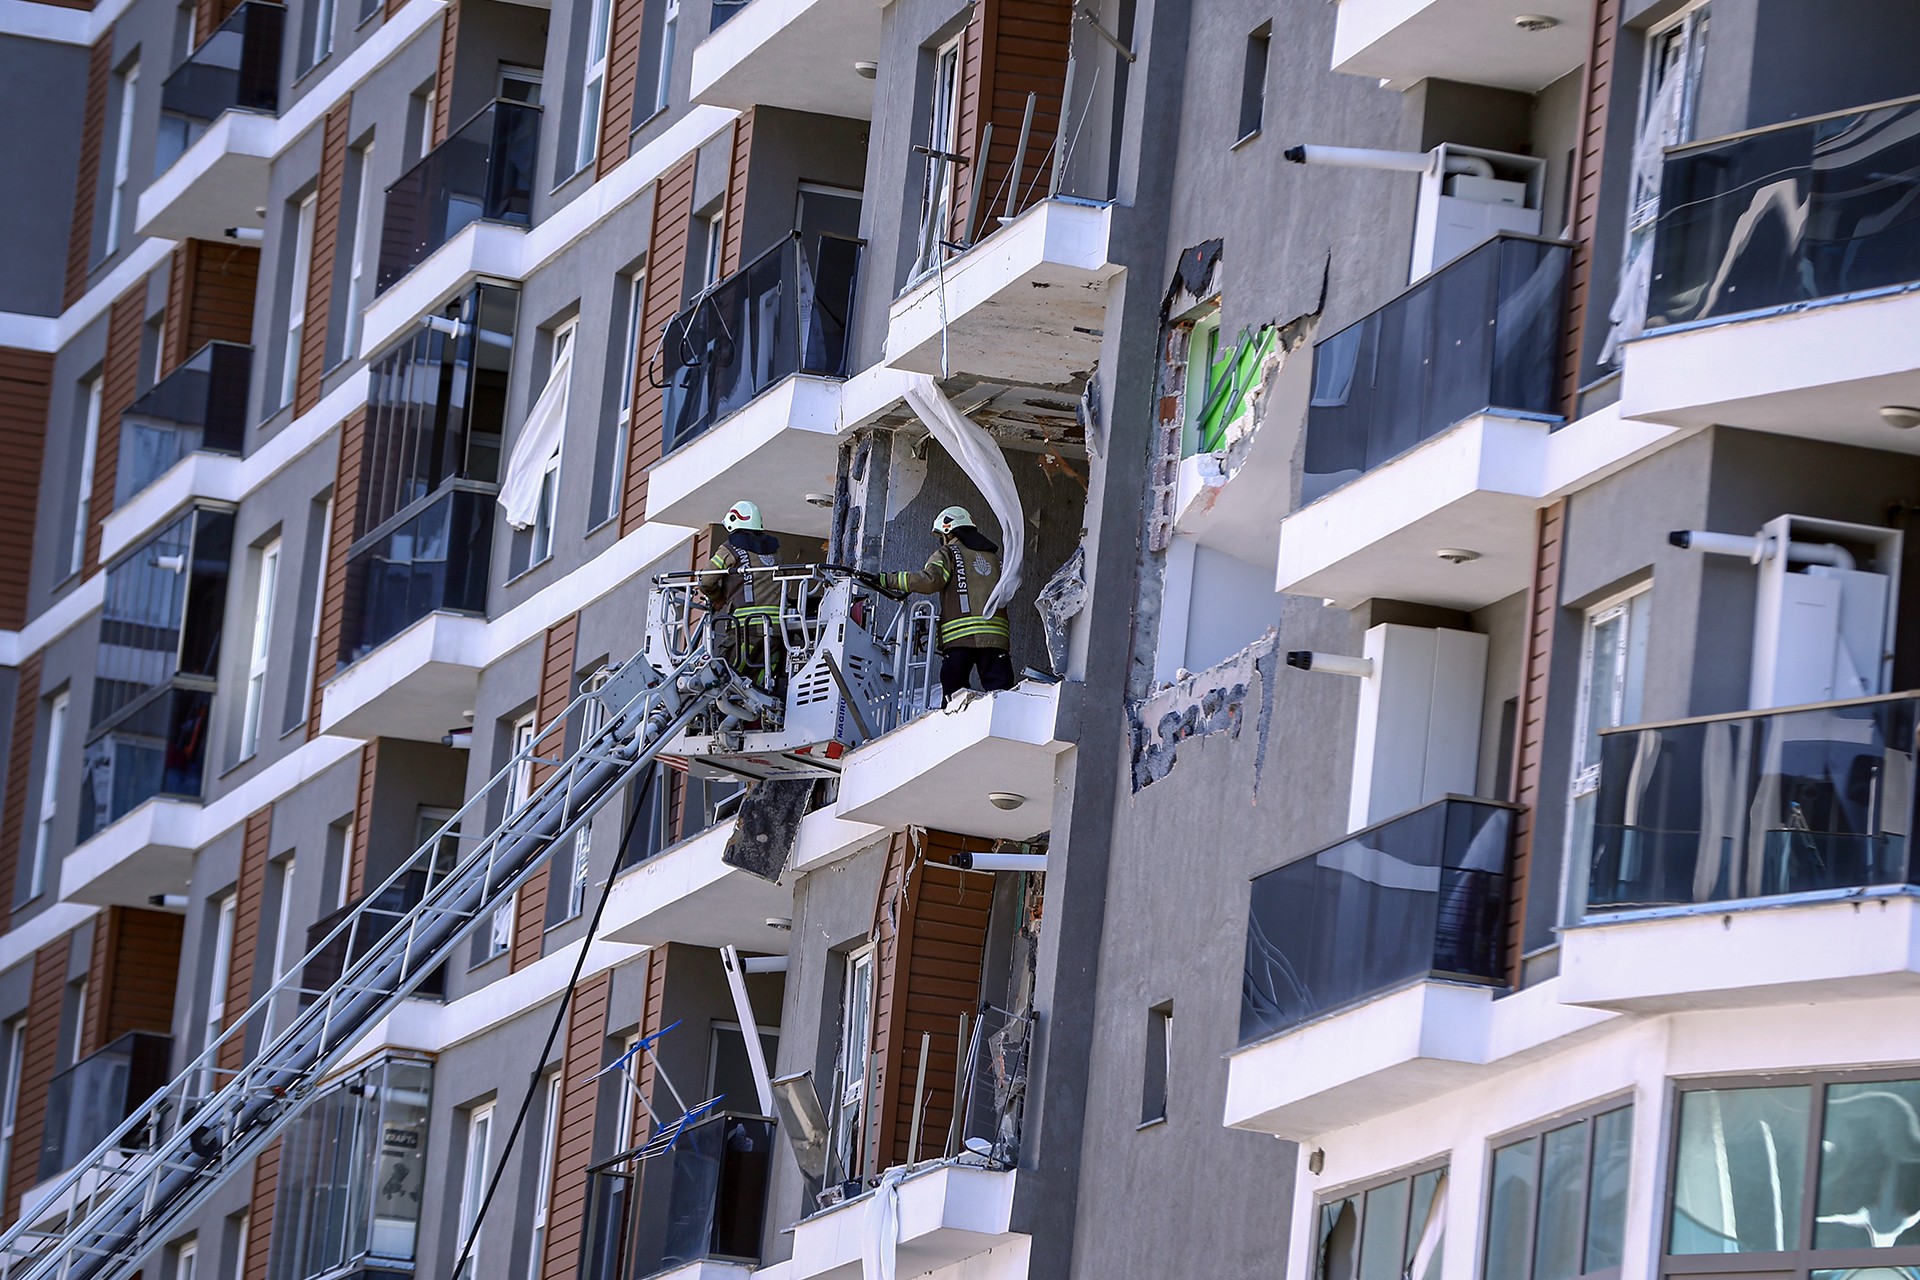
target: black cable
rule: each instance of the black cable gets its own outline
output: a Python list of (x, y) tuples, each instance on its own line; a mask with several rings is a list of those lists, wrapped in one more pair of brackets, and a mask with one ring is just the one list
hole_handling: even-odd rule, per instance
[(572, 973), (562, 993), (542, 1051), (530, 1076), (528, 1086), (458, 1260), (449, 1280), (458, 1280), (469, 1262), (486, 1216), (501, 1181), (507, 1161), (522, 1130), (539, 1089), (542, 1071), (553, 1050), (583, 971), (588, 953), (639, 818), (647, 811), (658, 765), (650, 764), (641, 783), (640, 796), (628, 817), (615, 853), (615, 859), (587, 927)]

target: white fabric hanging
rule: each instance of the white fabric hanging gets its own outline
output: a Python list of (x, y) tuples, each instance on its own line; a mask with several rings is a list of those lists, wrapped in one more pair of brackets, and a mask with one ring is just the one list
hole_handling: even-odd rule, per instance
[(530, 528), (536, 521), (547, 463), (561, 447), (568, 405), (572, 344), (556, 359), (546, 385), (526, 417), (508, 462), (498, 498), (508, 523), (517, 529)]
[(866, 1212), (862, 1242), (862, 1280), (895, 1280), (899, 1237), (899, 1185), (909, 1171), (908, 1166), (896, 1166), (886, 1170), (881, 1176)]
[(1002, 544), (1002, 572), (984, 607), (987, 616), (1005, 607), (1020, 586), (1024, 547), (1025, 525), (1022, 505), (1009, 467), (1002, 452), (985, 429), (959, 412), (938, 388), (932, 376), (913, 375), (904, 394), (909, 406), (985, 497), (1000, 526)]

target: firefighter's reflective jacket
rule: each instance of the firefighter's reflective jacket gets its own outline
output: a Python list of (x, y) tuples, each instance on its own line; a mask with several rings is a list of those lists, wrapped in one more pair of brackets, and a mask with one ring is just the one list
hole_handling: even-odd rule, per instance
[(777, 587), (763, 578), (756, 584), (755, 575), (740, 572), (745, 567), (770, 567), (780, 562), (781, 543), (778, 536), (769, 532), (741, 529), (729, 532), (725, 541), (710, 557), (707, 568), (713, 572), (704, 577), (702, 591), (713, 611), (742, 621), (758, 617), (777, 617), (779, 606)]
[(1010, 628), (1004, 609), (987, 616), (985, 605), (1000, 577), (1001, 560), (998, 548), (976, 529), (964, 528), (942, 540), (920, 571), (897, 571), (883, 575), (883, 584), (893, 590), (939, 595), (939, 647), (1007, 650), (1010, 646)]

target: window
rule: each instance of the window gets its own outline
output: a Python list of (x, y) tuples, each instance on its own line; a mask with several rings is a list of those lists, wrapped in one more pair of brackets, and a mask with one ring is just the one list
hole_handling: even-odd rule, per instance
[(280, 404), (284, 405), (293, 402), (298, 374), (306, 314), (316, 203), (316, 195), (309, 194), (299, 203), (294, 223), (293, 257), (289, 280), (287, 333), (283, 356)]
[(308, 17), (311, 25), (303, 52), (301, 67), (302, 73), (316, 66), (327, 58), (332, 50), (336, 8), (335, 0), (312, 0)]
[(679, 16), (680, 0), (663, 0), (663, 20), (656, 79), (656, 89), (652, 110), (657, 113), (669, 105), (673, 62), (675, 53), (677, 21)]
[(479, 1240), (476, 1230), (480, 1206), (486, 1191), (493, 1106), (489, 1104), (475, 1109), (469, 1115), (464, 1172), (462, 1177), (458, 1235), (456, 1242), (456, 1259), (466, 1250), (467, 1239), (473, 1237), (473, 1247), (465, 1265), (456, 1274), (456, 1280), (467, 1280), (472, 1275), (479, 1248)]
[(1794, 1078), (1793, 1083), (1758, 1082), (1752, 1087), (1699, 1087), (1680, 1093), (1663, 1274), (1668, 1277), (1728, 1271), (1729, 1254), (1745, 1255), (1738, 1270), (1820, 1280), (1837, 1280), (1838, 1274), (1909, 1274), (1920, 1261), (1920, 1154), (1912, 1140), (1914, 1115), (1920, 1107), (1920, 1080), (1877, 1074)]
[(562, 1073), (554, 1072), (546, 1080), (544, 1121), (538, 1162), (535, 1167), (536, 1184), (534, 1190), (528, 1280), (540, 1280), (543, 1261), (543, 1249), (548, 1217), (562, 1099)]
[(233, 1217), (234, 1225), (232, 1236), (234, 1243), (230, 1280), (245, 1280), (246, 1270), (246, 1259), (249, 1235), (250, 1221), (249, 1213), (243, 1212)]
[(959, 104), (958, 81), (960, 40), (956, 38), (935, 54), (927, 148), (922, 204), (922, 223), (918, 256), (911, 273), (916, 277), (934, 268), (943, 252), (954, 191), (954, 163), (944, 158), (953, 151), (959, 133)]
[(631, 441), (631, 419), (641, 347), (646, 337), (642, 331), (647, 272), (641, 270), (633, 273), (625, 282), (623, 323), (615, 338), (623, 346), (623, 357), (619, 367), (619, 382), (610, 392), (609, 398), (614, 406), (614, 429), (610, 437), (604, 434), (596, 462), (598, 481), (589, 520), (591, 528), (618, 514), (624, 489), (625, 469)]
[(243, 760), (252, 757), (258, 750), (264, 707), (269, 656), (271, 650), (274, 603), (281, 556), (281, 541), (277, 538), (259, 551), (252, 634), (238, 757)]
[(621, 1061), (626, 1064), (624, 1069), (614, 1073), (620, 1087), (616, 1113), (615, 1145), (616, 1153), (626, 1151), (635, 1143), (636, 1103), (636, 1083), (639, 1068), (636, 1062), (639, 1037), (634, 1035), (626, 1038), (622, 1046)]
[(131, 169), (131, 156), (138, 92), (139, 68), (137, 63), (130, 66), (119, 76), (118, 95), (119, 108), (114, 144), (105, 251), (109, 256), (118, 249), (124, 231)]
[(1209, 393), (1215, 381), (1214, 371), (1220, 360), (1219, 309), (1217, 303), (1191, 325), (1188, 336), (1184, 394), (1182, 404), (1184, 417), (1182, 457), (1223, 446), (1223, 442), (1213, 441), (1202, 425), (1209, 417)]
[(1173, 1008), (1170, 1001), (1149, 1008), (1140, 1118), (1142, 1126), (1166, 1120), (1168, 1113), (1168, 1091), (1171, 1069)]
[(632, 819), (632, 829), (627, 845), (619, 851), (615, 875), (658, 854), (671, 843), (669, 800), (673, 779), (673, 769), (664, 763), (656, 763), (643, 781), (629, 789), (629, 803), (643, 807), (644, 811)]
[(542, 73), (538, 68), (502, 63), (497, 70), (496, 97), (537, 107), (541, 104)]
[(1572, 1280), (1576, 1277), (1619, 1273), (1624, 1249), (1625, 1217), (1634, 1111), (1630, 1103), (1564, 1122), (1493, 1149), (1484, 1280)]
[(91, 497), (97, 461), (97, 452), (103, 405), (103, 378), (96, 376), (85, 384), (85, 416), (81, 432), (82, 454), (77, 490), (76, 517), (72, 532), (68, 570), (69, 574), (79, 574), (84, 567), (85, 549), (90, 515)]
[[(12, 1156), (12, 1145), (18, 1110), (19, 1094), (24, 1061), (26, 1021), (22, 1016), (9, 1022), (0, 1031), (0, 1052), (5, 1053), (0, 1068), (5, 1073), (0, 1078), (0, 1186), (4, 1183)], [(28, 1154), (37, 1159), (38, 1152)]]
[[(538, 512), (532, 529), (529, 564), (539, 564), (552, 554), (553, 534), (559, 491), (562, 448), (556, 447), (546, 462), (542, 480)], [(578, 321), (571, 321), (555, 331), (550, 374), (562, 372), (562, 361), (570, 361), (578, 326)], [(570, 363), (566, 371), (570, 377)]]
[[(532, 793), (532, 765), (531, 754), (536, 728), (536, 718), (531, 714), (512, 724), (510, 745), (516, 759), (509, 777), (502, 821), (510, 820)], [(508, 950), (512, 942), (517, 893), (496, 908), (492, 917), (487, 940), (487, 949), (482, 959), (492, 958)]]
[(370, 285), (375, 267), (371, 259), (377, 246), (372, 234), (379, 192), (374, 180), (375, 143), (369, 141), (354, 152), (353, 170), (358, 175), (346, 302), (344, 357), (350, 359), (358, 354), (363, 322), (362, 311), (371, 295)]
[[(568, 875), (565, 918), (570, 919), (583, 912), (589, 878), (592, 844), (592, 822), (579, 828), (574, 838), (571, 864)], [(580, 741), (583, 745), (605, 728), (608, 715), (606, 706), (597, 700), (588, 700), (582, 708)], [(609, 667), (601, 667), (582, 681), (582, 692), (594, 692), (604, 687), (613, 674)]]
[(57, 815), (62, 766), (66, 751), (65, 740), (70, 701), (68, 692), (61, 692), (51, 702), (46, 712), (47, 734), (39, 814), (28, 893), (29, 899), (39, 897), (45, 890), (45, 878), (51, 850), (53, 825)]
[[(742, 1029), (736, 1021), (716, 1021), (711, 1025), (706, 1097), (719, 1099), (721, 1110), (756, 1115), (760, 1109), (759, 1093)], [(779, 1029), (775, 1027), (758, 1027), (758, 1033), (763, 1059), (771, 1073), (777, 1060)]]
[(1244, 141), (1259, 133), (1262, 128), (1271, 31), (1271, 23), (1265, 23), (1248, 35), (1244, 61), (1239, 120), (1238, 139)]
[(589, 22), (580, 100), (573, 171), (578, 172), (590, 166), (597, 157), (604, 103), (610, 38), (610, 0), (592, 0), (589, 10)]
[(1570, 804), (1568, 919), (1585, 907), (1587, 852), (1590, 847), (1600, 776), (1600, 731), (1640, 721), (1646, 662), (1650, 588), (1644, 585), (1631, 594), (1590, 611), (1585, 622)]
[[(234, 895), (229, 894), (219, 899), (214, 909), (214, 941), (206, 1004), (206, 1015), (201, 1045), (203, 1053), (218, 1041), (225, 1026), (227, 996), (231, 966), (237, 903)], [(203, 1072), (200, 1088), (203, 1095), (211, 1095), (218, 1087), (214, 1065), (209, 1061)]]
[(703, 255), (700, 284), (702, 290), (709, 289), (719, 281), (723, 252), (724, 234), (724, 209), (701, 219)]
[(849, 1179), (864, 1174), (863, 1104), (869, 1082), (874, 953), (870, 945), (848, 956), (845, 967), (838, 1070), (840, 1085), (832, 1154), (837, 1160), (842, 1178)]
[(1395, 1178), (1321, 1202), (1317, 1207), (1315, 1280), (1438, 1280), (1442, 1259), (1448, 1169), (1441, 1167)]
[(297, 679), (290, 679), (287, 683), (282, 733), (288, 733), (304, 723), (311, 710), (320, 621), (324, 608), (327, 562), (330, 549), (332, 512), (331, 497), (311, 504), (306, 540), (306, 564), (304, 572), (311, 585), (311, 607), (304, 628), (307, 638), (302, 667)]
[(197, 1236), (184, 1242), (177, 1247), (174, 1274), (175, 1280), (196, 1280), (197, 1260)]
[(271, 966), (272, 982), (277, 983), (286, 972), (288, 963), (287, 944), (291, 933), (294, 911), (295, 857), (289, 856), (278, 863), (279, 890)]

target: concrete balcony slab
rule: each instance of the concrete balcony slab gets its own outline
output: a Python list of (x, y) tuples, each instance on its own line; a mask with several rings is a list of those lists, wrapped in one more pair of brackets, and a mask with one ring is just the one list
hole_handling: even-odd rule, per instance
[(397, 737), (437, 743), (451, 730), (467, 723), (463, 716), (473, 708), (480, 672), (487, 663), (487, 622), (483, 618), (433, 612), (334, 676), (324, 687), (320, 714), (321, 732), (353, 738)]
[[(1026, 1239), (1010, 1227), (1016, 1173), (942, 1164), (907, 1176), (899, 1185), (897, 1271), (901, 1277), (924, 1275), (1004, 1248), (1010, 1265), (968, 1271), (969, 1277), (1024, 1277), (1026, 1250), (1010, 1247)], [(862, 1274), (862, 1255), (870, 1234), (869, 1220), (876, 1192), (867, 1194), (804, 1220), (795, 1226), (787, 1280), (857, 1280)]]
[(1590, 922), (1563, 930), (1561, 960), (1561, 999), (1570, 1004), (1641, 1014), (1707, 1009), (1809, 1004), (1920, 992), (1920, 900), (1904, 891), (1827, 900), (1745, 904)]
[(143, 803), (69, 853), (62, 863), (59, 894), (62, 900), (100, 906), (117, 905), (147, 908), (153, 895), (187, 892), (195, 853), (204, 841), (201, 803), (159, 796)]
[(1546, 30), (1528, 30), (1515, 25), (1515, 6), (1494, 0), (1339, 0), (1332, 65), (1336, 71), (1387, 80), (1403, 88), (1430, 77), (1534, 93), (1581, 65), (1586, 54), (1592, 0), (1537, 0), (1526, 11), (1556, 22)]
[[(1027, 840), (1052, 829), (1056, 758), (1073, 745), (1058, 721), (1063, 685), (1028, 681), (1010, 690), (972, 697), (949, 708), (933, 710), (851, 752), (843, 762), (836, 816), (895, 829), (915, 824), (980, 837)], [(988, 798), (997, 792), (1021, 798), (1016, 808), (1000, 808)]]
[(1816, 301), (1749, 316), (1694, 323), (1658, 330), (1625, 345), (1619, 409), (1622, 416), (1684, 428), (1723, 425), (1898, 452), (1920, 453), (1920, 434), (1891, 427), (1877, 413), (1881, 406), (1920, 404), (1920, 353), (1908, 337), (1920, 326), (1920, 284), (1898, 289)]
[(941, 375), (943, 334), (951, 373), (999, 383), (1037, 387), (1064, 386), (1087, 373), (1097, 361), (1105, 322), (1107, 286), (1122, 268), (1109, 261), (1110, 205), (1056, 198), (1037, 204), (906, 291), (891, 306), (885, 363), (901, 370)]
[[(1530, 568), (1535, 511), (1543, 505), (1618, 470), (1681, 434), (1671, 427), (1626, 420), (1610, 408), (1554, 431), (1548, 422), (1478, 414), (1299, 509), (1281, 521), (1277, 576), (1279, 591), (1328, 598), (1347, 608), (1371, 598), (1404, 599), (1464, 610), (1480, 608), (1524, 589)], [(1478, 557), (1460, 564), (1441, 561), (1441, 550), (1465, 550)]]
[(871, 0), (754, 0), (701, 42), (694, 53), (690, 96), (693, 101), (744, 110), (758, 104), (849, 118), (871, 119), (875, 81), (855, 73), (854, 63), (879, 59), (882, 9)]
[(620, 874), (609, 897), (604, 935), (613, 942), (653, 945), (677, 942), (712, 948), (730, 945), (758, 952), (786, 953), (791, 932), (767, 926), (767, 919), (789, 919), (793, 914), (791, 889), (721, 862), (721, 856), (736, 824), (730, 818)]
[(258, 228), (264, 225), (256, 210), (266, 205), (271, 162), (279, 144), (280, 126), (277, 117), (252, 112), (229, 110), (220, 115), (179, 159), (145, 188), (137, 202), (136, 229), (140, 236), (176, 240), (190, 238), (219, 241), (225, 239), (228, 227)]

